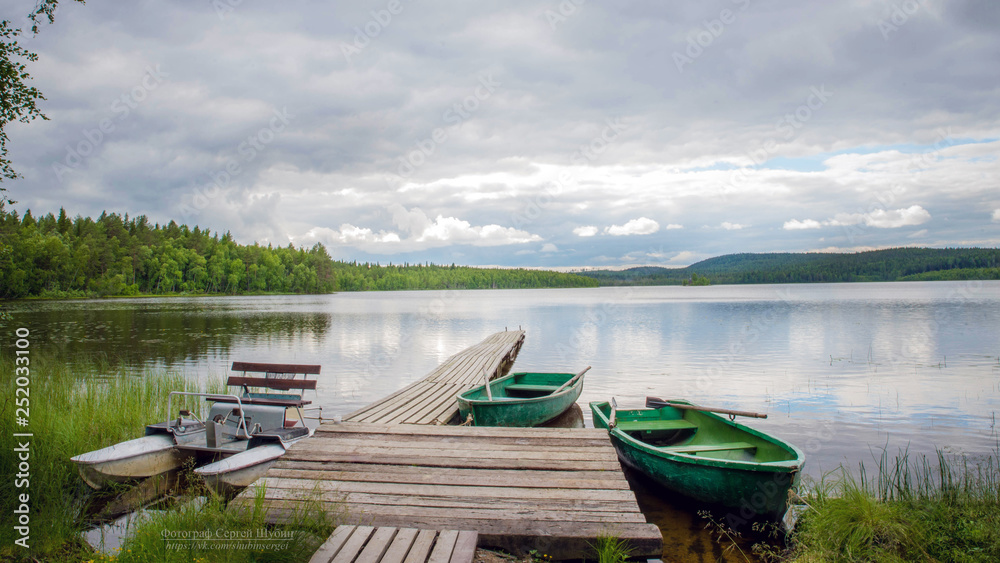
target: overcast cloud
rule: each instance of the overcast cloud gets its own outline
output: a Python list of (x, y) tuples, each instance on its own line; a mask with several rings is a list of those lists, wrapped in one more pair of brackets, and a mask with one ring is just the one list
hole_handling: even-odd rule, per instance
[[(5, 184), (23, 210), (97, 216), (104, 210), (229, 231), (241, 242), (327, 246), (335, 259), (538, 266), (682, 265), (724, 253), (863, 249), (893, 246), (997, 246), (1000, 242), (1000, 3), (990, 0), (791, 2), (740, 0), (660, 2), (442, 2), (389, 0), (343, 3), (270, 3), (230, 0), (122, 2), (94, 0), (62, 5), (55, 23), (24, 43), (40, 57), (29, 68), (50, 121), (9, 125), (12, 158), (25, 179)], [(5, 2), (0, 16), (22, 24), (35, 2)]]

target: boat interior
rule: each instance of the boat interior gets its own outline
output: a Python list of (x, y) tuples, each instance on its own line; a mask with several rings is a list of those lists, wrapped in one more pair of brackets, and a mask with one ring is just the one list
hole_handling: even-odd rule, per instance
[[(684, 410), (671, 407), (663, 407), (656, 409), (632, 409), (616, 411), (616, 427), (633, 438), (667, 453), (762, 463), (794, 460), (797, 456), (794, 452), (756, 432), (741, 427), (730, 421), (716, 415), (693, 410)], [(611, 409), (609, 405), (603, 412), (609, 417)]]

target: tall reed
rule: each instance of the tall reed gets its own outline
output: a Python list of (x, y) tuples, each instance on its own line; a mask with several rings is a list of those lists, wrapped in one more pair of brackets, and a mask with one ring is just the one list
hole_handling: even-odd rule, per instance
[(1000, 457), (995, 454), (974, 462), (965, 457), (950, 457), (938, 450), (935, 463), (926, 456), (911, 456), (907, 450), (891, 457), (884, 451), (876, 463), (878, 468), (871, 472), (862, 463), (857, 477), (843, 467), (830, 478), (820, 483), (808, 496), (811, 509), (806, 511), (794, 534), (791, 561), (944, 561), (991, 562), (1000, 560)]
[[(18, 536), (10, 525), (0, 528), (0, 558), (19, 560), (77, 560), (84, 549), (78, 536), (84, 527), (83, 515), (93, 496), (79, 476), (69, 457), (143, 435), (144, 425), (167, 418), (167, 398), (170, 391), (222, 391), (222, 380), (211, 379), (207, 384), (208, 389), (199, 389), (197, 383), (178, 373), (162, 370), (149, 370), (133, 373), (108, 358), (66, 360), (33, 350), (30, 357), (30, 414), (28, 427), (15, 426), (15, 405), (12, 380), (16, 363), (11, 355), (0, 355), (0, 373), (6, 382), (6, 393), (0, 403), (0, 434), (7, 440), (15, 433), (30, 433), (30, 475), (28, 488), (0, 487), (0, 512), (10, 515), (19, 503), (18, 495), (28, 492), (30, 500), (30, 547), (27, 551), (13, 542)], [(0, 475), (14, 476), (19, 461), (11, 446), (0, 449)]]

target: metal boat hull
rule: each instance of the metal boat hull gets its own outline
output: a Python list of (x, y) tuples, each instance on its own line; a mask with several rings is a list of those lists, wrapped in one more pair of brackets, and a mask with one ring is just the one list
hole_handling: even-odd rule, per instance
[(227, 494), (246, 487), (262, 477), (267, 471), (286, 451), (285, 446), (280, 443), (274, 443), (257, 446), (214, 463), (197, 468), (193, 471), (202, 477), (210, 488), (221, 494)]
[(81, 476), (88, 485), (95, 489), (100, 489), (108, 484), (138, 480), (166, 473), (179, 468), (186, 456), (174, 449), (175, 443), (171, 434), (155, 434), (131, 440), (73, 457), (71, 461), (77, 463)]

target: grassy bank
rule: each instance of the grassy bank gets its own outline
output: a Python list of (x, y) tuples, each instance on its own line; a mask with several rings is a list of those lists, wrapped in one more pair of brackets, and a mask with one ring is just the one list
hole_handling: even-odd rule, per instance
[[(87, 525), (86, 516), (97, 501), (97, 496), (83, 483), (69, 457), (143, 435), (144, 425), (166, 418), (169, 391), (223, 391), (222, 380), (212, 380), (202, 390), (180, 374), (163, 370), (151, 370), (138, 374), (126, 374), (123, 369), (103, 359), (93, 360), (75, 359), (73, 363), (32, 351), (29, 355), (30, 403), (27, 427), (16, 426), (13, 382), (16, 365), (13, 355), (0, 355), (0, 370), (7, 382), (8, 393), (0, 410), (0, 434), (10, 437), (15, 433), (29, 433), (30, 470), (25, 487), (0, 487), (0, 509), (5, 514), (14, 514), (21, 504), (19, 495), (28, 493), (30, 514), (28, 550), (14, 543), (21, 535), (11, 526), (0, 527), (0, 560), (49, 561), (224, 561), (228, 562), (308, 560), (306, 553), (319, 545), (333, 527), (318, 510), (307, 508), (280, 531), (291, 540), (268, 551), (245, 549), (218, 549), (218, 545), (192, 546), (183, 550), (171, 550), (164, 538), (172, 532), (192, 533), (221, 530), (235, 537), (259, 537), (259, 531), (267, 528), (260, 507), (241, 513), (227, 510), (221, 499), (211, 498), (204, 504), (177, 503), (136, 526), (118, 554), (109, 557), (96, 553), (79, 538)], [(4, 475), (16, 475), (20, 461), (14, 445), (0, 449), (0, 471)], [(190, 399), (182, 406), (175, 401), (171, 408), (205, 408), (204, 400)]]
[[(145, 424), (165, 418), (168, 392), (175, 390), (197, 391), (193, 382), (176, 373), (160, 371), (128, 376), (108, 361), (77, 360), (70, 364), (63, 360), (33, 351), (28, 356), (30, 401), (26, 426), (16, 425), (14, 382), (15, 367), (24, 367), (24, 363), (16, 365), (13, 355), (5, 352), (0, 358), (0, 372), (8, 383), (0, 412), (0, 433), (11, 441), (14, 433), (32, 433), (31, 437), (19, 438), (28, 442), (30, 474), (20, 488), (7, 486), (0, 488), (0, 510), (9, 515), (21, 506), (19, 495), (27, 494), (30, 511), (30, 537), (27, 550), (13, 542), (21, 536), (10, 526), (0, 527), (0, 557), (6, 559), (77, 560), (87, 550), (77, 538), (84, 525), (82, 517), (93, 499), (92, 493), (79, 477), (69, 457), (142, 435)], [(18, 442), (0, 450), (0, 474), (11, 476), (19, 473)], [(211, 391), (217, 391), (222, 386), (217, 383)]]
[(862, 464), (858, 478), (843, 468), (830, 480), (820, 484), (807, 498), (811, 508), (803, 515), (791, 539), (791, 550), (781, 556), (780, 560), (800, 562), (889, 562), (922, 561), (987, 562), (1000, 561), (1000, 459), (995, 455), (973, 463), (966, 458), (950, 458), (940, 453), (934, 461), (923, 457), (913, 458), (903, 453), (893, 458), (883, 455), (872, 472)]
[[(263, 506), (264, 488), (256, 488), (254, 505), (245, 511), (228, 510), (223, 501), (209, 494), (205, 504), (189, 503), (155, 515), (144, 521), (131, 532), (118, 553), (108, 556), (100, 555), (92, 558), (93, 562), (140, 563), (179, 563), (202, 562), (220, 563), (283, 562), (306, 562), (333, 530), (333, 524), (316, 503), (309, 503), (292, 514), (289, 523), (278, 527), (268, 527)], [(190, 541), (191, 538), (203, 538), (203, 541)]]

